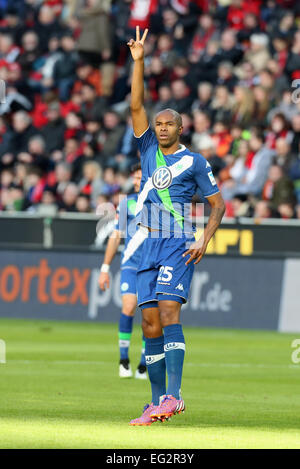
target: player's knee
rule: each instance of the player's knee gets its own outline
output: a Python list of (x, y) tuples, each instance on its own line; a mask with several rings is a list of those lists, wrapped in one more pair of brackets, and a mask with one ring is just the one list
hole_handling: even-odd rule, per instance
[(180, 310), (177, 306), (165, 304), (166, 305), (160, 306), (160, 317), (161, 327), (165, 327), (169, 325), (178, 323), (179, 321), (180, 314)]
[(136, 310), (137, 300), (136, 302), (136, 297), (132, 295), (124, 295), (122, 303), (122, 312), (127, 316), (134, 316)]
[(123, 314), (127, 316), (131, 316), (130, 317), (134, 316), (136, 307), (134, 306), (127, 305), (125, 308), (123, 305), (122, 312)]
[(173, 324), (177, 322), (176, 318), (174, 318), (174, 315), (169, 311), (162, 311), (161, 314), (161, 321), (162, 327), (165, 327), (169, 325)]
[(162, 334), (162, 329), (160, 323), (155, 322), (157, 321), (150, 322), (145, 319), (143, 319), (142, 323), (142, 327), (143, 333), (146, 338), (153, 338), (160, 337)]

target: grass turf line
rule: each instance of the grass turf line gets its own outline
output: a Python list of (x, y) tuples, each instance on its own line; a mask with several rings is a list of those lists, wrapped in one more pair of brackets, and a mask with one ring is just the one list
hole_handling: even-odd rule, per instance
[[(150, 427), (130, 427), (127, 422), (141, 414), (142, 407), (150, 398), (150, 383), (133, 379), (120, 380), (118, 376), (118, 341), (116, 324), (84, 323), (0, 319), (0, 338), (5, 340), (7, 348), (7, 364), (0, 364), (0, 448), (105, 448), (110, 449), (137, 448), (167, 449), (206, 448), (300, 448), (300, 365), (293, 365), (291, 359), (291, 344), (297, 335), (271, 332), (214, 329), (184, 328), (187, 346), (182, 390), (187, 409), (185, 413), (174, 417), (168, 422), (154, 424)], [(133, 371), (139, 362), (141, 343), (141, 330), (137, 325), (134, 330), (130, 354)]]

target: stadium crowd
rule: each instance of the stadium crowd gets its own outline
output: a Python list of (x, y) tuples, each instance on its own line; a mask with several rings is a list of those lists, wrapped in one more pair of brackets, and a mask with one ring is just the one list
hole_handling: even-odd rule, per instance
[[(296, 0), (211, 0), (38, 0), (0, 0), (0, 76), (2, 87), (0, 110), (0, 211), (41, 211), (49, 205), (59, 211), (93, 213), (100, 202), (109, 201), (117, 204), (119, 194), (131, 191), (130, 168), (139, 158), (130, 118), (130, 79), (132, 63), (126, 42), (135, 34), (136, 25), (150, 29), (145, 46), (145, 105), (150, 119), (163, 108), (173, 108), (182, 114), (183, 126), (182, 142), (191, 149), (204, 155), (210, 163), (226, 203), (226, 217), (284, 218), (300, 218), (300, 3)], [(200, 193), (195, 201), (203, 199)], [(5, 97), (3, 83), (7, 86)]]

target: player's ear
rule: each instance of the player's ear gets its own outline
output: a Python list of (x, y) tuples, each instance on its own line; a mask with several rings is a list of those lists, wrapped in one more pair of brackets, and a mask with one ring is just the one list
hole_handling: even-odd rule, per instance
[(183, 131), (183, 126), (179, 126), (178, 130), (178, 134), (181, 135)]

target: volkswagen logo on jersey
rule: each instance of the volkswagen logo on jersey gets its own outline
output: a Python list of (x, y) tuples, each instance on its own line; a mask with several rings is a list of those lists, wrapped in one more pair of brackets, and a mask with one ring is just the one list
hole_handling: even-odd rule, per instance
[(167, 166), (164, 166), (157, 168), (154, 172), (152, 176), (152, 182), (154, 187), (159, 190), (165, 189), (169, 187), (171, 185), (172, 181), (172, 174), (170, 170)]

